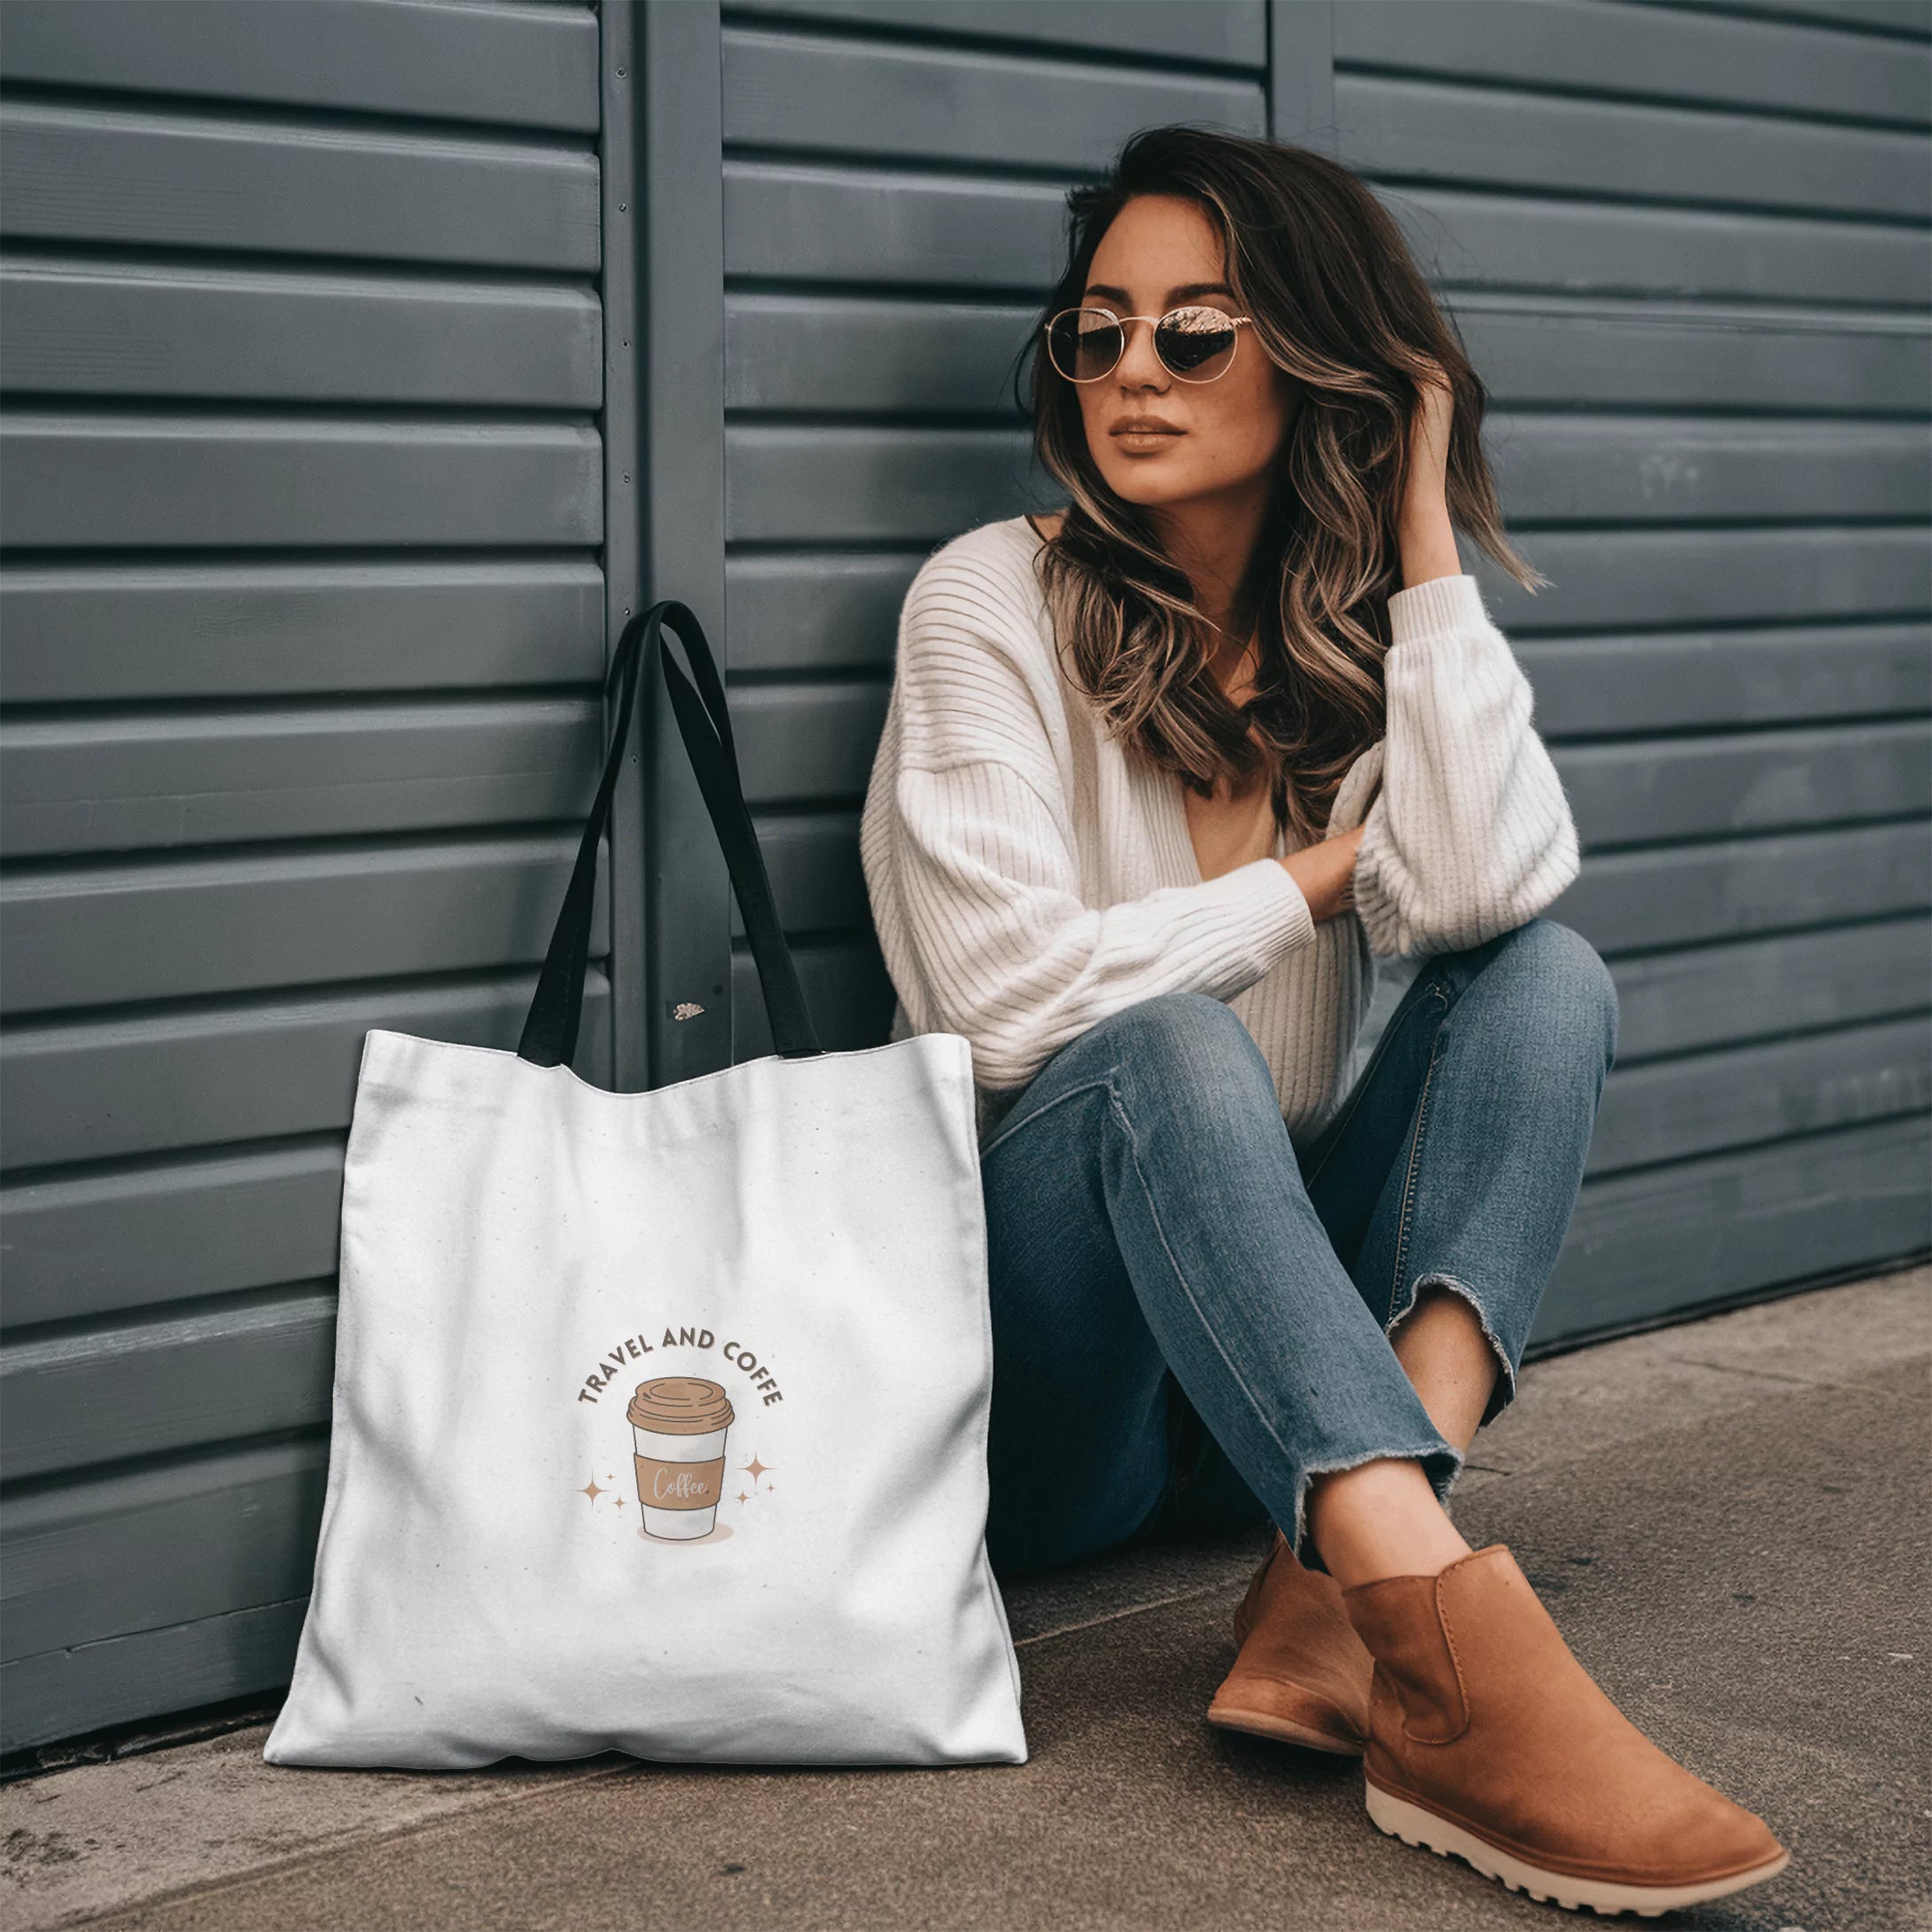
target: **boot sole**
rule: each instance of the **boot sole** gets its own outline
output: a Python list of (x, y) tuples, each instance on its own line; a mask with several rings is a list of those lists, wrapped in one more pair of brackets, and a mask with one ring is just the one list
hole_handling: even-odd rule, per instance
[(1365, 1778), (1367, 1812), (1377, 1827), (1414, 1847), (1462, 1858), (1478, 1873), (1541, 1902), (1609, 1916), (1627, 1913), (1650, 1917), (1733, 1893), (1776, 1876), (1790, 1862), (1788, 1849), (1765, 1863), (1743, 1872), (1681, 1886), (1653, 1886), (1584, 1878), (1540, 1868), (1519, 1859), (1431, 1811), (1384, 1791)]
[(1364, 1749), (1362, 1743), (1345, 1741), (1333, 1734), (1275, 1715), (1211, 1705), (1206, 1715), (1209, 1722), (1218, 1727), (1291, 1744), (1332, 1755), (1361, 1758)]

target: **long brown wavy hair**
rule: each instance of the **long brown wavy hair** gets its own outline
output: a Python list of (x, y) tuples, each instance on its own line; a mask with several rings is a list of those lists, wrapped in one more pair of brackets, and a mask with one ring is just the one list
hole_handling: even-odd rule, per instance
[[(1324, 837), (1335, 796), (1350, 763), (1384, 730), (1389, 595), (1398, 587), (1398, 516), (1408, 475), (1409, 429), (1426, 380), (1445, 375), (1454, 393), (1445, 496), (1452, 523), (1526, 588), (1548, 584), (1508, 543), (1479, 434), (1488, 395), (1391, 214), (1359, 177), (1325, 155), (1294, 144), (1182, 124), (1141, 130), (1126, 143), (1105, 179), (1070, 190), (1067, 262), (1015, 365), (1033, 354), (1030, 413), (1038, 458), (1071, 498), (1059, 532), (1040, 551), (1038, 572), (1067, 674), (1099, 707), (1110, 733), (1207, 798), (1223, 774), (1238, 793), (1268, 774), (1275, 817), (1297, 845)], [(1184, 196), (1198, 205), (1222, 236), (1228, 281), (1260, 347), (1305, 389), (1282, 442), (1262, 529), (1235, 606), (1259, 612), (1259, 654), (1252, 697), (1235, 706), (1210, 669), (1212, 629), (1144, 510), (1112, 492), (1091, 457), (1077, 393), (1044, 354), (1041, 331), (1053, 314), (1080, 303), (1093, 257), (1113, 218), (1133, 196)]]

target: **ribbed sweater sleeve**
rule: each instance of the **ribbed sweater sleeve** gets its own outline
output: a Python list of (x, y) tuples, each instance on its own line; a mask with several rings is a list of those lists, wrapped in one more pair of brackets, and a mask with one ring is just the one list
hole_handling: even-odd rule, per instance
[(1391, 596), (1391, 645), (1385, 658), (1386, 728), (1380, 791), (1367, 816), (1354, 869), (1354, 902), (1374, 953), (1386, 956), (1422, 954), (1476, 946), (1527, 922), (1558, 896), (1580, 870), (1578, 832), (1559, 775), (1532, 721), (1532, 690), (1506, 638), (1489, 618), (1472, 574), (1435, 579)]
[(902, 608), (896, 678), (861, 832), (861, 850), (876, 907), (888, 884), (898, 917), (876, 917), (889, 970), (917, 1029), (960, 1032), (972, 1048), (976, 1081), (993, 1090), (1024, 1087), (1059, 1048), (1113, 1011), (1156, 993), (1197, 990), (1227, 1001), (1314, 936), (1311, 908), (1288, 869), (1274, 858), (1254, 861), (1202, 884), (1159, 888), (1138, 899), (1103, 906), (1088, 905), (1076, 856), (1074, 814), (1048, 721), (1059, 700), (1048, 681), (1053, 665), (1007, 571), (968, 545), (942, 552), (922, 567)]

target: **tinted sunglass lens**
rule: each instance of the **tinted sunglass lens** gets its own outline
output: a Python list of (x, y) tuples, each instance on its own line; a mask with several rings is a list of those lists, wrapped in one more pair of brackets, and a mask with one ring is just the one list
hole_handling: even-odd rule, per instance
[(1235, 352), (1236, 330), (1228, 317), (1211, 308), (1193, 308), (1176, 311), (1163, 320), (1157, 331), (1156, 349), (1165, 366), (1179, 378), (1190, 380), (1211, 380), (1227, 370)]
[(1122, 351), (1122, 330), (1114, 319), (1096, 310), (1073, 310), (1055, 318), (1048, 332), (1049, 353), (1056, 367), (1071, 380), (1093, 380), (1109, 372), (1118, 361)]

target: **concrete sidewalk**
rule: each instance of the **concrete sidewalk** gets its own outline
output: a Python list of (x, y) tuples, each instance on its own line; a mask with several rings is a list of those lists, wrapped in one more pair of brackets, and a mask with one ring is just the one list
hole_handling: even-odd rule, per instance
[[(1153, 1550), (1012, 1590), (1032, 1757), (1027, 1765), (929, 1772), (753, 1772), (648, 1765), (624, 1757), (463, 1774), (294, 1771), (263, 1765), (261, 1723), (195, 1743), (45, 1774), (0, 1788), (4, 1924), (14, 1930), (81, 1923), (215, 1932), (354, 1928), (1292, 1928), (1374, 1932), (1601, 1923), (1539, 1905), (1375, 1832), (1362, 1808), (1359, 1766), (1213, 1732), (1201, 1715), (1233, 1652), (1228, 1617), (1263, 1543)], [(1684, 1762), (1765, 1816), (1795, 1851), (1791, 1866), (1770, 1885), (1656, 1923), (1781, 1932), (1880, 1932), (1932, 1925), (1927, 1717), (1928, 1444), (1932, 1438), (1932, 1270), (1915, 1269), (1604, 1344), (1530, 1367), (1516, 1406), (1478, 1440), (1454, 1508), (1470, 1543), (1508, 1542), (1581, 1658), (1632, 1718)]]

